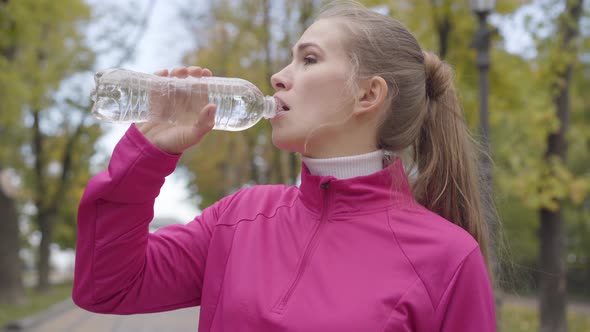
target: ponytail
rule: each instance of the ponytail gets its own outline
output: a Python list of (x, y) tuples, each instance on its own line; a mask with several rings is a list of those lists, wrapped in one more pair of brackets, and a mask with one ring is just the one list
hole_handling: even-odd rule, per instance
[(478, 167), (478, 145), (471, 137), (461, 109), (453, 82), (453, 73), (451, 67), (432, 53), (424, 52), (425, 81), (425, 95), (423, 107), (424, 120), (414, 147), (414, 159), (419, 171), (416, 179), (413, 184), (413, 190), (417, 201), (430, 210), (461, 227), (471, 234), (478, 242), (484, 257), (489, 266), (489, 228), (485, 220), (481, 191), (485, 189), (479, 182), (480, 178)]
[(484, 205), (482, 201), (482, 190), (487, 189), (479, 184), (477, 144), (471, 137), (459, 104), (453, 81), (453, 74), (449, 65), (443, 62), (435, 54), (423, 52), (418, 42), (405, 26), (395, 19), (373, 12), (358, 4), (336, 2), (322, 11), (318, 18), (346, 18), (346, 24), (342, 24), (347, 33), (346, 43), (351, 65), (353, 82), (377, 76), (382, 77), (387, 83), (389, 89), (377, 135), (377, 148), (397, 153), (404, 159), (412, 159), (411, 166), (405, 161), (406, 167), (411, 167), (412, 189), (416, 200), (425, 207), (463, 228), (477, 240), (490, 271), (489, 231), (484, 216)]

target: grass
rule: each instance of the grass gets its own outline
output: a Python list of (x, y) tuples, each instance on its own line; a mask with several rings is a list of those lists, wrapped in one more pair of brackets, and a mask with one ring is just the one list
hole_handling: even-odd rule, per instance
[(32, 289), (25, 289), (26, 300), (26, 304), (22, 306), (16, 306), (0, 305), (0, 329), (2, 329), (8, 322), (26, 317), (42, 311), (49, 308), (49, 307), (66, 299), (71, 296), (72, 288), (72, 282), (54, 285), (48, 294), (38, 294)]
[[(501, 331), (506, 332), (517, 332), (538, 331), (539, 329), (538, 314), (536, 309), (516, 304), (506, 303), (502, 307), (501, 318), (502, 316)], [(567, 312), (568, 326), (568, 331), (573, 332), (583, 332), (590, 331), (590, 318), (580, 313)]]

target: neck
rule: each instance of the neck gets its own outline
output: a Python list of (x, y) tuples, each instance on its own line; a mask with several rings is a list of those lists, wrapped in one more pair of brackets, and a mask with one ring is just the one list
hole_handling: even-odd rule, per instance
[(311, 174), (321, 176), (333, 176), (338, 179), (345, 179), (372, 174), (383, 169), (384, 165), (384, 159), (385, 153), (381, 150), (376, 150), (371, 152), (367, 153), (348, 156), (328, 158), (317, 158), (303, 157), (302, 159), (309, 170)]
[(306, 143), (303, 150), (302, 155), (309, 158), (320, 159), (361, 155), (377, 150), (377, 136), (376, 129), (377, 125), (375, 123), (353, 118), (350, 123), (342, 126), (331, 128), (329, 126), (323, 129), (321, 134), (310, 135), (309, 140), (306, 139)]

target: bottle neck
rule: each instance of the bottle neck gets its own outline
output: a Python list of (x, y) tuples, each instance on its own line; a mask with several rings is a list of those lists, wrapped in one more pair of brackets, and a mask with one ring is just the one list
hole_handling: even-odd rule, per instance
[(274, 117), (277, 113), (277, 104), (275, 98), (271, 96), (265, 96), (264, 99), (264, 104), (263, 117), (267, 119), (270, 119)]

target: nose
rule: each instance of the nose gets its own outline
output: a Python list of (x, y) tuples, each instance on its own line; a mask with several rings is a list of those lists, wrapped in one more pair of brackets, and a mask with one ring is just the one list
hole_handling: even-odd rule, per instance
[(285, 67), (280, 71), (271, 76), (271, 84), (273, 88), (277, 91), (291, 88), (291, 83), (288, 74), (288, 68), (291, 66), (289, 65)]

